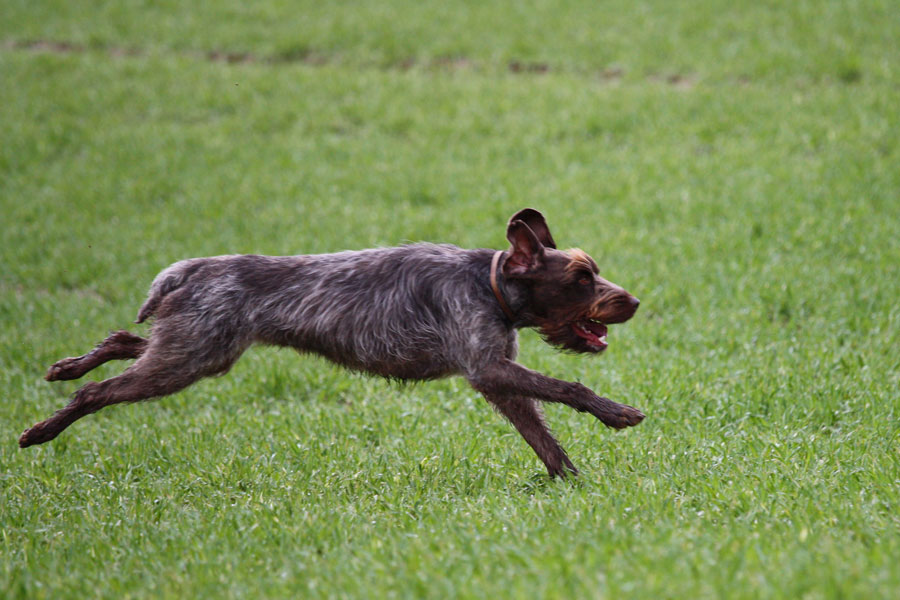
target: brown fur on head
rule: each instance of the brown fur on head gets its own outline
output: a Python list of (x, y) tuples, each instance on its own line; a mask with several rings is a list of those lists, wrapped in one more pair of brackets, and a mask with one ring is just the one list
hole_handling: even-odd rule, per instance
[(511, 218), (507, 232), (511, 247), (503, 267), (503, 275), (511, 281), (518, 282), (525, 290), (526, 299), (523, 317), (528, 324), (536, 327), (547, 342), (574, 352), (602, 352), (607, 346), (607, 325), (627, 321), (635, 314), (640, 301), (621, 287), (602, 278), (594, 260), (581, 249), (558, 251), (542, 214), (532, 209), (524, 209)]

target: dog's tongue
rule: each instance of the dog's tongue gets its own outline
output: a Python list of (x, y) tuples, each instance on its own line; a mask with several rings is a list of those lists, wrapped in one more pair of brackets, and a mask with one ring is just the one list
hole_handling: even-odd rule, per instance
[(605, 348), (608, 344), (606, 340), (607, 331), (607, 327), (603, 324), (592, 321), (585, 320), (579, 321), (573, 324), (573, 329), (576, 334), (586, 340), (590, 345), (602, 348)]

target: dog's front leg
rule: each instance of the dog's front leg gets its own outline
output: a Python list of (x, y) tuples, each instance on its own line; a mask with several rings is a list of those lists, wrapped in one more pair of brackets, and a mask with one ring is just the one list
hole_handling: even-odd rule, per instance
[(543, 419), (538, 405), (531, 398), (519, 396), (493, 395), (485, 394), (486, 399), (502, 414), (511, 422), (545, 465), (551, 477), (565, 477), (568, 472), (577, 475), (577, 471), (564, 450), (550, 432)]
[(642, 421), (645, 415), (639, 410), (628, 405), (620, 404), (599, 396), (582, 384), (555, 379), (529, 369), (510, 360), (504, 359), (481, 370), (468, 378), (473, 387), (487, 396), (517, 395), (535, 398), (545, 401), (562, 403), (582, 412), (589, 412), (608, 426), (618, 429), (636, 425)]

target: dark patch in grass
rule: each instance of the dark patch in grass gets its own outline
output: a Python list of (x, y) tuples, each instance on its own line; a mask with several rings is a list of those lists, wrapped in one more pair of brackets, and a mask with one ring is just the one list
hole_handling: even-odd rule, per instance
[(624, 76), (624, 70), (618, 67), (611, 67), (603, 70), (600, 74), (600, 78), (605, 81), (617, 81), (621, 80)]
[(73, 42), (52, 40), (14, 40), (5, 42), (3, 47), (7, 49), (60, 54), (71, 54), (82, 53), (93, 50), (98, 51), (108, 51), (112, 56), (131, 57), (143, 54), (141, 50), (136, 48), (123, 46), (108, 46), (100, 44), (93, 44), (89, 46)]
[(533, 62), (524, 63), (519, 61), (512, 61), (509, 65), (509, 70), (514, 73), (547, 73), (550, 69), (549, 65), (545, 63)]
[(442, 204), (440, 198), (436, 195), (424, 190), (417, 190), (409, 194), (408, 198), (410, 203), (415, 206), (434, 206)]
[(257, 62), (256, 58), (249, 53), (239, 52), (230, 52), (213, 50), (206, 53), (206, 58), (211, 61), (216, 62), (225, 62), (231, 64), (238, 63)]
[(683, 74), (676, 73), (672, 74), (656, 74), (649, 77), (650, 80), (667, 84), (679, 89), (689, 89), (693, 87), (696, 82), (696, 77), (689, 74)]
[[(460, 56), (455, 56), (451, 57), (440, 57), (430, 61), (429, 67), (451, 70), (460, 70), (472, 68), (474, 64), (471, 60)], [(401, 69), (405, 70), (409, 70), (417, 66), (417, 62), (412, 58), (403, 60), (399, 64)]]
[[(269, 65), (298, 64), (321, 66), (337, 61), (304, 45), (284, 49), (272, 55), (263, 55), (250, 52), (216, 49), (212, 50), (193, 50), (171, 53), (201, 57), (211, 62), (220, 62), (228, 64), (265, 64)], [(64, 54), (76, 54), (90, 51), (104, 52), (116, 57), (132, 57), (146, 55), (146, 51), (139, 48), (110, 45), (99, 43), (88, 46), (72, 42), (53, 40), (8, 40), (3, 45), (3, 49)], [(380, 65), (382, 69), (406, 71), (418, 68), (453, 71), (477, 68), (479, 63), (462, 56), (446, 56), (429, 59), (405, 58)], [(516, 74), (544, 74), (558, 70), (543, 62), (526, 62), (515, 60), (506, 65), (508, 72)], [(693, 87), (696, 79), (691, 74), (650, 75), (650, 80), (663, 82), (678, 88), (686, 89)], [(611, 67), (600, 71), (599, 78), (606, 82), (620, 81), (624, 76), (624, 70), (618, 67)]]
[(13, 49), (31, 50), (37, 52), (66, 53), (83, 52), (87, 49), (82, 45), (69, 42), (45, 40), (25, 40), (23, 41), (11, 41), (6, 43), (5, 47)]
[(310, 59), (313, 55), (312, 49), (305, 45), (296, 45), (285, 49), (278, 52), (273, 58), (282, 62), (304, 62)]
[(841, 69), (838, 74), (839, 79), (846, 84), (854, 84), (859, 82), (862, 78), (862, 72), (859, 68), (852, 66), (848, 66)]
[(263, 60), (269, 64), (290, 63), (302, 63), (310, 65), (322, 65), (328, 62), (327, 57), (304, 45), (300, 45), (285, 49)]

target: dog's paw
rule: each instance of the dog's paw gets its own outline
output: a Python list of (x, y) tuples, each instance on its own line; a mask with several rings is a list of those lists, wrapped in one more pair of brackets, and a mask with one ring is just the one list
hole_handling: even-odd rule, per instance
[(639, 409), (626, 405), (620, 403), (619, 420), (618, 419), (619, 424), (616, 428), (620, 429), (637, 425), (644, 420), (645, 416)]
[(30, 428), (25, 430), (19, 437), (18, 442), (20, 448), (25, 448), (34, 445), (44, 443), (51, 440), (56, 437), (57, 433), (48, 428), (41, 422)]
[(615, 429), (622, 429), (639, 424), (646, 416), (639, 410), (630, 406), (614, 402), (606, 398), (597, 397), (597, 401), (593, 409), (589, 411), (606, 425)]
[(80, 357), (75, 358), (65, 358), (53, 364), (48, 370), (44, 378), (48, 381), (56, 381), (77, 379), (84, 374), (80, 364)]
[(545, 462), (550, 478), (554, 479), (556, 478), (565, 479), (569, 477), (577, 477), (579, 473), (564, 451), (560, 450), (559, 455), (551, 458)]

